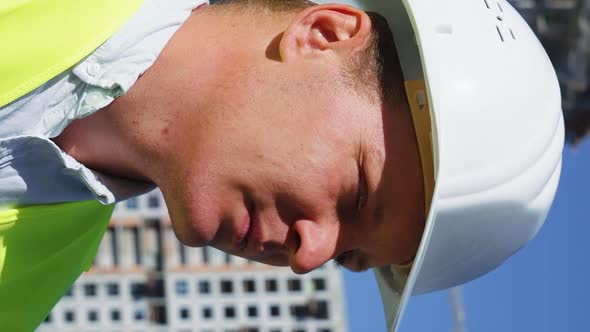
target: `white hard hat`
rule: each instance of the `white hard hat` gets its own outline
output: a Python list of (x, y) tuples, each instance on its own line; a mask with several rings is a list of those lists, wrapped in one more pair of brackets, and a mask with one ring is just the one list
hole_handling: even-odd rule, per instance
[(410, 295), (445, 289), (474, 279), (494, 269), (533, 238), (543, 224), (553, 199), (559, 179), (564, 136), (560, 90), (553, 67), (538, 40), (526, 23), (510, 4), (503, 0), (349, 0), (336, 2), (347, 3), (363, 10), (377, 12), (387, 19), (393, 33), (406, 83), (406, 92), (412, 111), (421, 152), (426, 188), (430, 205), (422, 241), (411, 269), (391, 266), (375, 269), (390, 332), (395, 331)]

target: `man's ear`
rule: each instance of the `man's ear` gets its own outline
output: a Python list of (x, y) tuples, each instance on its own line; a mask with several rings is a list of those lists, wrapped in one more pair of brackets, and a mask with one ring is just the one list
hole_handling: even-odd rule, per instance
[(297, 57), (332, 53), (344, 56), (364, 48), (371, 35), (371, 22), (369, 17), (365, 12), (350, 6), (333, 4), (318, 5), (307, 8), (296, 15), (283, 35), (279, 47), (281, 59), (286, 62), (296, 59)]

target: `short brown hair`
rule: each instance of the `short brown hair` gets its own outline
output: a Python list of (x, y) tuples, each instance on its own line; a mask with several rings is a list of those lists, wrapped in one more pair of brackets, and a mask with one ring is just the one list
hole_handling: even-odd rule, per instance
[(393, 105), (407, 104), (406, 98), (403, 75), (395, 43), (392, 32), (386, 19), (380, 14), (373, 12), (366, 12), (371, 19), (372, 29), (370, 40), (363, 53), (355, 59), (351, 59), (355, 62), (351, 67), (352, 79), (356, 81), (356, 89), (361, 90), (366, 89), (377, 93), (379, 98)]
[(227, 5), (238, 6), (245, 9), (249, 8), (267, 10), (270, 12), (285, 11), (289, 11), (300, 10), (312, 6), (316, 5), (315, 3), (307, 0), (217, 0), (210, 3), (217, 5)]
[[(372, 24), (372, 35), (369, 43), (363, 52), (351, 60), (351, 64), (344, 73), (344, 77), (354, 90), (365, 96), (377, 96), (391, 105), (406, 105), (405, 89), (403, 76), (392, 32), (386, 19), (379, 14), (372, 12), (367, 12)], [(269, 12), (301, 10), (318, 4), (307, 0), (219, 0), (211, 2), (216, 5), (227, 5), (238, 6), (242, 9), (264, 10)]]

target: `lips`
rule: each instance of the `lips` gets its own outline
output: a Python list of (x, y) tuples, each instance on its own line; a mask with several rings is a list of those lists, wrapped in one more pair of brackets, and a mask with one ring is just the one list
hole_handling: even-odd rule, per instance
[(241, 225), (239, 226), (239, 230), (237, 234), (237, 237), (235, 245), (238, 251), (243, 252), (247, 248), (248, 244), (248, 240), (252, 224), (252, 220), (253, 220), (251, 211), (247, 209), (247, 212), (241, 221)]

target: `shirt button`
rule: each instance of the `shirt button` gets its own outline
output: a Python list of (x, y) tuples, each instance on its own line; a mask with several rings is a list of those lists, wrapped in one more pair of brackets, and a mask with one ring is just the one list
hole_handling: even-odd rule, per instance
[(88, 75), (92, 76), (96, 76), (99, 73), (100, 69), (100, 65), (96, 63), (91, 63), (87, 66), (86, 70)]

